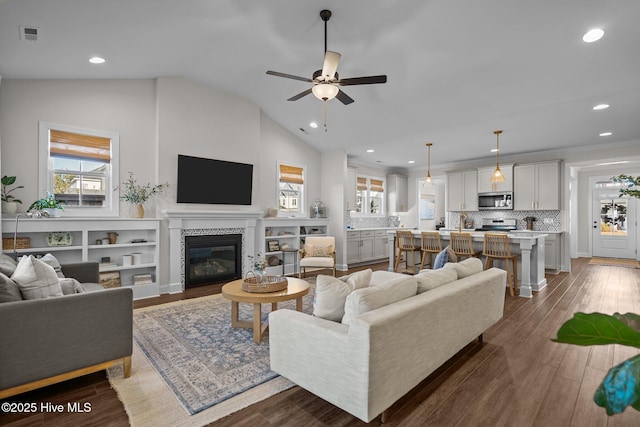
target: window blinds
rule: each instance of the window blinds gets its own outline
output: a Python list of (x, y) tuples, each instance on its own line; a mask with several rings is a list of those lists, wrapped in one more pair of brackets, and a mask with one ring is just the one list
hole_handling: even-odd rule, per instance
[(370, 180), (371, 184), (371, 191), (379, 192), (383, 192), (384, 191), (383, 182), (382, 180), (372, 179)]
[(362, 177), (358, 177), (357, 180), (357, 190), (367, 190), (367, 179)]
[(102, 137), (80, 134), (52, 129), (50, 132), (50, 139), (49, 150), (51, 156), (58, 156), (96, 160), (109, 163), (111, 159), (111, 139)]
[(286, 165), (280, 164), (280, 182), (292, 183), (297, 184), (304, 184), (303, 173), (303, 168)]

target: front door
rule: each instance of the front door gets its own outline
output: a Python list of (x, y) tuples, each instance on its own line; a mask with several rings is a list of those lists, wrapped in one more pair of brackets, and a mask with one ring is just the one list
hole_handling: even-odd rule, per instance
[(593, 189), (593, 195), (592, 252), (594, 257), (604, 257), (628, 259), (636, 259), (636, 227), (635, 223), (636, 213), (636, 198), (620, 198), (617, 189)]

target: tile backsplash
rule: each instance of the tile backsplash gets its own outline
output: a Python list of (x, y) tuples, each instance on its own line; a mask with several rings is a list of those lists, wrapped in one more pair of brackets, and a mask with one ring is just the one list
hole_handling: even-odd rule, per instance
[[(551, 210), (545, 211), (540, 210), (536, 211), (475, 211), (465, 212), (474, 224), (474, 228), (481, 228), (482, 219), (517, 219), (517, 230), (526, 230), (526, 221), (522, 220), (526, 217), (532, 217), (536, 218), (533, 229), (535, 231), (563, 231), (560, 214), (560, 210)], [(448, 212), (448, 218), (447, 227), (452, 228), (458, 228), (459, 216), (460, 212), (455, 212)]]

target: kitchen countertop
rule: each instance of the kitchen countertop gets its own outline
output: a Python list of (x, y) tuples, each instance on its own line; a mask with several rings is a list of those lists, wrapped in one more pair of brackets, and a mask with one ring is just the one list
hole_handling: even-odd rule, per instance
[(398, 227), (363, 227), (359, 228), (353, 228), (345, 230), (347, 231), (367, 231), (386, 230), (394, 230), (398, 229), (415, 230), (415, 229), (406, 228)]

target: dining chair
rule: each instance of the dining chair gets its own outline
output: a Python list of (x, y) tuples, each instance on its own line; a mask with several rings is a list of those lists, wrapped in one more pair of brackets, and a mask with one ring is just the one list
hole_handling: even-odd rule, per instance
[(433, 269), (433, 263), (435, 256), (443, 250), (440, 236), (439, 232), (435, 231), (422, 231), (421, 234), (421, 247), (422, 255), (420, 267), (421, 271), (424, 267), (426, 261), (428, 257), (428, 265)]
[(509, 286), (510, 295), (513, 296), (518, 289), (517, 268), (517, 254), (511, 254), (510, 247), (509, 238), (506, 233), (484, 233), (483, 255), (486, 257), (484, 267), (485, 271), (493, 266), (493, 263), (496, 259), (505, 261), (507, 273), (507, 279)]
[(460, 233), (454, 232), (450, 232), (450, 246), (458, 258), (463, 257), (476, 257), (480, 258), (482, 251), (475, 251), (473, 247), (472, 234), (464, 232)]
[[(397, 253), (394, 271), (397, 272), (403, 256), (404, 254), (405, 262), (405, 272), (410, 272), (415, 275), (416, 271), (415, 253), (421, 251), (421, 247), (415, 244), (413, 233), (409, 230), (396, 230), (396, 245)], [(412, 262), (411, 265), (411, 271), (409, 271), (409, 255), (410, 253)]]

